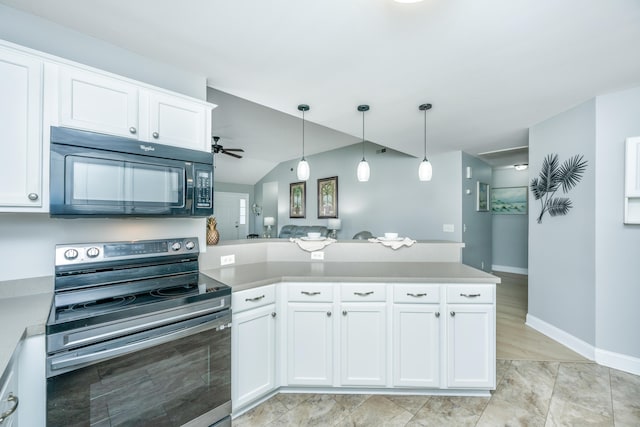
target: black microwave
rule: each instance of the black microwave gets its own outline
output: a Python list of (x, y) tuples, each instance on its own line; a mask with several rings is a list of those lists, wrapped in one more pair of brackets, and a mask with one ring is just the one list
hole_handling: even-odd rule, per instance
[(55, 217), (156, 217), (163, 216), (186, 217), (205, 217), (213, 214), (213, 155), (206, 152), (157, 144), (126, 138), (60, 127), (51, 127), (50, 150), (50, 216)]

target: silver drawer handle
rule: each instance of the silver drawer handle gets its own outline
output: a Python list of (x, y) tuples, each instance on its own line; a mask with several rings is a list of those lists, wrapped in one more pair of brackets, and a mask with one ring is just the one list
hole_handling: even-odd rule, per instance
[(153, 132), (152, 134), (153, 138), (158, 139), (159, 137), (159, 133), (157, 132)]
[(312, 291), (314, 292), (306, 291), (301, 291), (301, 294), (311, 296), (319, 295), (322, 292)]
[(420, 297), (427, 296), (427, 293), (421, 293), (417, 294), (411, 293), (407, 293), (408, 296), (415, 297)]
[(129, 132), (132, 134), (136, 134), (137, 130), (136, 128), (132, 126), (132, 127), (129, 128)]
[(7, 398), (8, 403), (9, 402), (15, 402), (13, 406), (13, 407), (1, 414), (0, 415), (0, 424), (2, 424), (5, 420), (6, 419), (15, 412), (18, 407), (19, 403), (19, 400), (17, 396), (14, 396), (11, 392)]
[(264, 296), (266, 295), (262, 295), (257, 297), (251, 298), (246, 298), (245, 301), (248, 302), (255, 302), (260, 300), (266, 297)]
[(28, 195), (28, 199), (32, 201), (34, 201), (38, 200), (39, 196), (37, 193), (29, 193)]
[(366, 296), (370, 295), (374, 293), (373, 291), (370, 291), (366, 292), (354, 292), (354, 295), (361, 296)]
[(472, 298), (481, 296), (481, 294), (480, 293), (474, 294), (469, 294), (461, 293), (460, 296), (465, 297), (467, 297)]

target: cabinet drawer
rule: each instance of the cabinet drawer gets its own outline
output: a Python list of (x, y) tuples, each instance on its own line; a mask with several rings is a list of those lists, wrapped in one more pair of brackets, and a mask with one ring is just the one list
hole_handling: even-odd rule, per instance
[(242, 291), (236, 292), (232, 294), (232, 309), (234, 313), (236, 313), (250, 309), (274, 303), (275, 301), (275, 284)]
[(495, 299), (494, 297), (495, 287), (491, 285), (452, 285), (447, 287), (447, 303), (494, 303)]
[(325, 283), (292, 283), (287, 285), (288, 293), (287, 291), (288, 301), (303, 302), (333, 302), (333, 285)]
[(408, 284), (395, 284), (393, 292), (394, 298), (394, 303), (413, 303), (417, 304), (428, 303), (440, 303), (440, 285)]
[(345, 302), (386, 301), (386, 284), (376, 283), (349, 283), (349, 284), (340, 284), (341, 301)]

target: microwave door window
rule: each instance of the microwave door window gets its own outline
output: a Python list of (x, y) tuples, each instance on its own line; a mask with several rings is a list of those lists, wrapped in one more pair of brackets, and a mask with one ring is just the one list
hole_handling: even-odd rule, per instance
[(157, 166), (145, 164), (128, 163), (127, 173), (129, 177), (127, 191), (131, 193), (126, 197), (139, 207), (158, 207), (179, 208), (184, 206), (184, 169), (180, 168), (161, 166)]
[(111, 161), (107, 162), (86, 158), (87, 159), (75, 157), (72, 166), (73, 175), (71, 192), (74, 206), (82, 204), (89, 205), (121, 205), (125, 199), (125, 173), (124, 162)]

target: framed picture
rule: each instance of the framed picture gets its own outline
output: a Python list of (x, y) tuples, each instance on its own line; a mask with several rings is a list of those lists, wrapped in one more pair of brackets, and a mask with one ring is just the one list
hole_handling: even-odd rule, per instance
[(477, 203), (476, 210), (480, 212), (489, 212), (489, 184), (484, 183), (477, 181)]
[(318, 192), (318, 218), (338, 218), (338, 176), (326, 178), (317, 180)]
[(527, 214), (528, 188), (529, 187), (524, 186), (520, 187), (514, 187), (494, 188), (491, 192), (491, 212), (494, 214), (521, 215)]
[(300, 182), (290, 183), (290, 218), (306, 218), (306, 182)]

